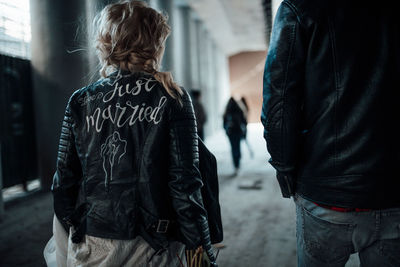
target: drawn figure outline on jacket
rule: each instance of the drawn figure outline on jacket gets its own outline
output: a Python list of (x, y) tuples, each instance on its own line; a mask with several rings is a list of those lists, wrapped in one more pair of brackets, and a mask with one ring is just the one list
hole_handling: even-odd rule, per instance
[[(103, 169), (105, 173), (105, 186), (107, 189), (109, 182), (113, 180), (113, 170), (116, 164), (119, 164), (121, 159), (126, 153), (127, 141), (122, 139), (119, 133), (116, 131), (106, 139), (105, 143), (101, 145), (101, 156), (103, 159)], [(116, 163), (116, 156), (118, 160)]]

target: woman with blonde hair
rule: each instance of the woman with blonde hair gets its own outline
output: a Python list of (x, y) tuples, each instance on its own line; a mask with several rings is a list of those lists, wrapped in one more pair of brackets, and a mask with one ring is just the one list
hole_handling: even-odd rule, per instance
[(200, 190), (202, 183), (199, 171), (198, 144), (194, 112), (188, 93), (173, 81), (171, 74), (159, 71), (166, 40), (171, 30), (167, 23), (167, 18), (141, 1), (127, 1), (106, 6), (96, 18), (96, 48), (100, 62), (102, 79), (75, 92), (71, 97), (66, 108), (61, 134), (56, 171), (52, 188), (57, 225), (61, 225), (69, 234), (67, 260), (69, 266), (182, 266), (186, 249), (204, 248), (213, 264), (207, 216), (203, 204)]

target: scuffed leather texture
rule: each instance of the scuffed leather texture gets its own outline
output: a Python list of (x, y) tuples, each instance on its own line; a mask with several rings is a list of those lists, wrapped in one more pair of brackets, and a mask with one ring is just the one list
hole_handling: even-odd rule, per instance
[[(169, 96), (166, 91), (151, 75), (143, 73), (130, 73), (122, 71), (77, 91), (71, 97), (67, 106), (61, 135), (57, 166), (52, 188), (55, 212), (60, 221), (67, 227), (71, 225), (82, 230), (83, 234), (112, 239), (132, 239), (140, 234), (156, 251), (160, 251), (172, 240), (178, 240), (184, 243), (189, 249), (210, 246), (210, 240), (206, 212), (204, 208), (200, 191), (202, 183), (199, 171), (199, 163), (196, 124), (192, 104), (188, 93), (184, 90), (181, 103)], [(168, 231), (163, 233), (157, 231), (159, 220), (169, 220)]]
[[(264, 74), (264, 99), (261, 119), (265, 129), (264, 135), (271, 158), (270, 162), (281, 176), (291, 177), (296, 192), (309, 200), (332, 206), (356, 208), (384, 208), (400, 206), (400, 182), (397, 167), (400, 156), (399, 127), (395, 127), (400, 112), (398, 102), (400, 93), (398, 89), (400, 68), (400, 28), (396, 10), (384, 1), (378, 5), (365, 1), (323, 0), (284, 0), (281, 5), (275, 19)], [(281, 182), (283, 195), (290, 196), (287, 186)]]

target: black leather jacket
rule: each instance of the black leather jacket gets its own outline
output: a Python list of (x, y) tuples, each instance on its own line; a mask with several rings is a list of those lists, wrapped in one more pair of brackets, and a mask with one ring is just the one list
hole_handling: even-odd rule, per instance
[(203, 206), (200, 190), (202, 183), (199, 172), (198, 148), (195, 118), (190, 98), (185, 90), (182, 99), (182, 105), (176, 100), (170, 97), (164, 88), (150, 74), (121, 72), (110, 76), (75, 92), (71, 97), (67, 106), (61, 134), (56, 172), (53, 180), (54, 207), (56, 215), (65, 226), (74, 225), (77, 233), (75, 242), (79, 242), (83, 234), (99, 237), (115, 239), (133, 239), (140, 234), (156, 251), (164, 248), (170, 240), (178, 240), (184, 243), (187, 249), (194, 249), (200, 245), (211, 248), (206, 212)]
[(377, 4), (373, 1), (315, 0), (284, 0), (276, 16), (264, 74), (264, 98), (262, 120), (265, 127), (265, 137), (271, 157), (270, 163), (276, 168), (284, 196), (289, 196), (297, 192), (305, 198), (323, 204), (333, 206), (359, 208), (377, 208), (400, 207), (400, 179), (398, 167), (400, 160), (400, 132), (397, 126), (399, 112), (400, 42), (400, 29), (397, 11), (384, 1)]

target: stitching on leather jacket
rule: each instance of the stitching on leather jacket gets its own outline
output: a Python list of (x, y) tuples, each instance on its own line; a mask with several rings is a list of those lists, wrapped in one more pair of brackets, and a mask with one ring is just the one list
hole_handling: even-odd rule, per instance
[(282, 4), (286, 4), (292, 11), (295, 15), (299, 23), (301, 23), (301, 21), (299, 13), (297, 7), (290, 2), (285, 0), (285, 1), (282, 2)]
[(334, 111), (334, 120), (333, 124), (335, 137), (334, 142), (334, 165), (336, 169), (337, 163), (337, 159), (338, 155), (337, 150), (337, 139), (338, 135), (337, 122), (336, 124), (337, 118), (337, 111), (338, 93), (338, 89), (341, 87), (340, 82), (340, 76), (338, 72), (339, 71), (338, 66), (337, 58), (336, 43), (335, 39), (334, 26), (333, 22), (331, 18), (328, 18), (328, 22), (329, 34), (330, 41), (332, 53), (332, 61), (334, 74), (335, 88)]
[(334, 23), (332, 19), (330, 18), (328, 18), (329, 31), (329, 35), (332, 52), (332, 57), (334, 73), (335, 81), (335, 87), (336, 89), (340, 89), (342, 87), (341, 82), (341, 78), (337, 53), (336, 38), (334, 28)]
[[(296, 40), (296, 31), (297, 21), (292, 27), (290, 35), (290, 46), (288, 55), (287, 62), (285, 69), (285, 77), (284, 82), (282, 88), (282, 106), (280, 111), (281, 121), (281, 127), (280, 132), (283, 133), (284, 131), (284, 127), (285, 123), (284, 121), (285, 117), (284, 116), (284, 112), (286, 104), (286, 99), (287, 83), (289, 68), (292, 57), (294, 47)], [(281, 156), (285, 155), (284, 154), (284, 151), (286, 151), (286, 148), (284, 148), (285, 143), (281, 143)]]

